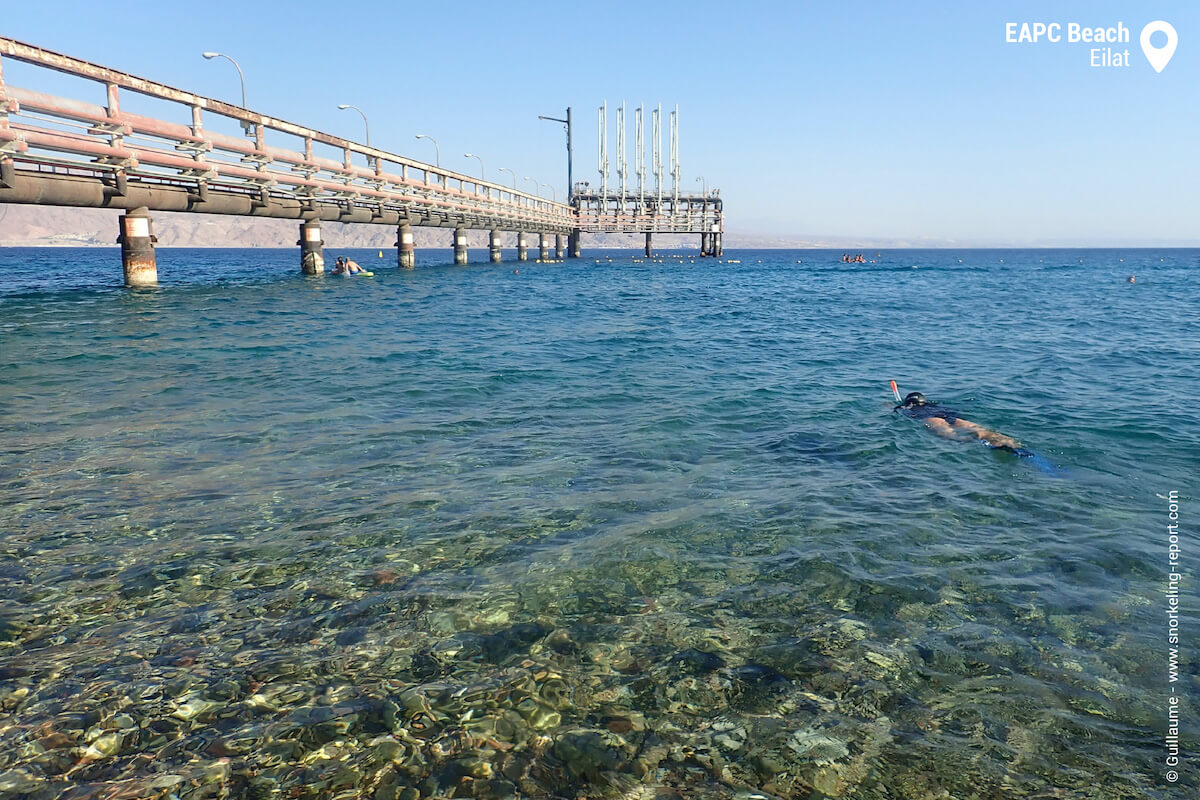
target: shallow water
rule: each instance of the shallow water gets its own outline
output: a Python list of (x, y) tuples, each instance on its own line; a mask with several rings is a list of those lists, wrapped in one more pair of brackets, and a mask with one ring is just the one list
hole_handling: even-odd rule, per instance
[[(1177, 798), (1196, 790), (1194, 769), (1167, 783), (1167, 493), (1178, 491), (1184, 526), (1181, 697), (1196, 697), (1193, 508), (1200, 435), (1194, 396), (1200, 356), (1200, 250), (889, 251), (869, 265), (842, 265), (839, 251), (727, 251), (734, 264), (668, 254), (658, 264), (597, 250), (579, 261), (450, 267), (448, 252), (420, 253), (417, 271), (394, 270), (394, 253), (354, 252), (375, 278), (301, 277), (295, 251), (160, 250), (160, 289), (125, 291), (115, 250), (2, 250), (0, 261), (0, 796), (75, 797), (103, 791), (130, 797), (580, 797)], [(891, 411), (890, 377), (1026, 444), (1046, 463), (939, 438)], [(1183, 753), (1200, 751), (1196, 713), (1184, 706)]]

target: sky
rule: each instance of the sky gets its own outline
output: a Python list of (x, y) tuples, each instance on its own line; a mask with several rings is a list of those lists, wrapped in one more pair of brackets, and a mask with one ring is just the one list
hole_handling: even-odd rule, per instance
[[(1200, 102), (1200, 5), (1186, 2), (740, 2), (426, 2), (209, 2), (197, 4), (127, 0), (115, 12), (110, 4), (44, 1), (4, 4), (0, 34), (218, 99), (240, 102), (239, 78), (231, 63), (201, 58), (206, 49), (235, 56), (244, 71), (249, 108), (303, 125), (361, 141), (363, 118), (336, 105), (355, 104), (369, 116), (373, 146), (432, 162), (434, 145), (415, 134), (436, 137), (443, 166), (477, 175), (480, 154), (488, 179), (509, 183), (512, 168), (522, 189), (533, 189), (526, 177), (567, 190), (563, 126), (536, 119), (574, 108), (576, 179), (597, 183), (597, 107), (609, 103), (610, 161), (615, 161), (615, 106), (627, 102), (629, 161), (633, 162), (633, 108), (640, 103), (680, 109), (681, 189), (720, 188), (729, 232), (784, 237), (836, 237), (984, 246), (1200, 244)], [(1102, 46), (1131, 53), (1129, 67), (1091, 67), (1091, 43), (1007, 43), (1006, 23), (1040, 22), (1094, 26), (1126, 25), (1132, 41)], [(4, 80), (15, 85), (103, 102), (103, 91), (4, 59)], [(1178, 31), (1178, 50), (1160, 74), (1152, 68), (1138, 43), (1143, 25), (1161, 18)], [(142, 112), (161, 110), (148, 101), (139, 106), (125, 94), (124, 108)]]

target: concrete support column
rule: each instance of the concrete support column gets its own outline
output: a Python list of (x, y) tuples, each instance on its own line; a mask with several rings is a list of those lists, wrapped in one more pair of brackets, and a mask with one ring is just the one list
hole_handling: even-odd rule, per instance
[(501, 232), (497, 229), (490, 230), (489, 241), (489, 251), (491, 263), (499, 263), (502, 261), (501, 240)]
[(415, 269), (415, 251), (412, 227), (409, 223), (401, 223), (398, 227), (396, 247), (397, 247), (398, 267), (402, 269)]
[(467, 235), (466, 229), (462, 227), (458, 227), (454, 229), (453, 240), (453, 245), (455, 264), (460, 265), (464, 265), (468, 263)]
[(564, 236), (561, 234), (555, 234), (555, 258), (561, 260), (564, 258), (565, 246)]
[(314, 275), (324, 272), (323, 242), (321, 235), (321, 221), (316, 219), (303, 222), (300, 227), (300, 238), (298, 242), (301, 249), (301, 266), (303, 274)]
[(119, 217), (119, 234), (125, 283), (128, 287), (157, 285), (157, 271), (154, 244), (156, 240), (152, 232), (152, 220), (146, 207), (138, 207)]
[(653, 251), (652, 236), (652, 232), (645, 232), (645, 249), (644, 254), (647, 259), (651, 259), (654, 255)]
[(700, 251), (700, 256), (704, 257), (708, 255), (709, 243), (709, 236), (706, 232), (701, 234)]
[(517, 232), (517, 257), (518, 261), (526, 261), (528, 257), (526, 233), (522, 232)]
[(711, 255), (715, 257), (723, 257), (723, 233), (714, 233), (712, 236), (713, 242)]
[(568, 237), (568, 253), (570, 258), (581, 258), (581, 232), (578, 228), (571, 231)]
[(543, 233), (539, 235), (539, 259), (542, 261), (550, 261), (549, 250), (549, 236)]

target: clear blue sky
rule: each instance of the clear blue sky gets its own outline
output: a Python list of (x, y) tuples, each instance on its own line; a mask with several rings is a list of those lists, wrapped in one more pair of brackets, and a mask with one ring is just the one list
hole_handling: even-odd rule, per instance
[[(374, 145), (432, 161), (432, 145), (413, 139), (420, 132), (439, 138), (443, 164), (471, 173), (479, 166), (462, 153), (480, 153), (493, 180), (500, 165), (555, 185), (561, 198), (566, 185), (561, 127), (535, 119), (573, 105), (576, 116), (576, 178), (596, 180), (596, 107), (626, 100), (631, 110), (640, 101), (680, 106), (683, 183), (692, 189), (699, 174), (723, 191), (730, 230), (759, 233), (953, 240), (965, 244), (1200, 243), (1200, 102), (1200, 7), (1186, 2), (997, 3), (771, 2), (436, 3), (342, 2), (78, 3), (6, 3), (0, 33), (213, 97), (238, 100), (237, 76), (229, 63), (201, 59), (203, 49), (230, 53), (242, 63), (251, 108), (345, 136), (361, 136), (361, 118), (335, 105), (352, 102), (368, 112)], [(1087, 45), (1006, 45), (1004, 23), (1038, 20), (1110, 25), (1121, 19), (1131, 31), (1132, 66), (1121, 69), (1090, 68)], [(1151, 70), (1136, 41), (1143, 25), (1155, 18), (1170, 21), (1179, 33), (1178, 51), (1161, 75)], [(30, 71), (6, 59), (5, 78), (18, 86)]]

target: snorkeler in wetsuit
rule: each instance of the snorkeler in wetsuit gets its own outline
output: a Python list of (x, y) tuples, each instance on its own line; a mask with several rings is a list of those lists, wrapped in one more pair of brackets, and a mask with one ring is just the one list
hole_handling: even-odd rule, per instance
[(1015, 439), (985, 428), (975, 423), (960, 417), (955, 411), (929, 401), (920, 392), (912, 392), (905, 396), (903, 403), (895, 406), (893, 411), (902, 413), (911, 418), (923, 421), (930, 430), (942, 437), (958, 441), (978, 441), (992, 448), (1006, 450), (1019, 456), (1026, 457), (1035, 455)]

